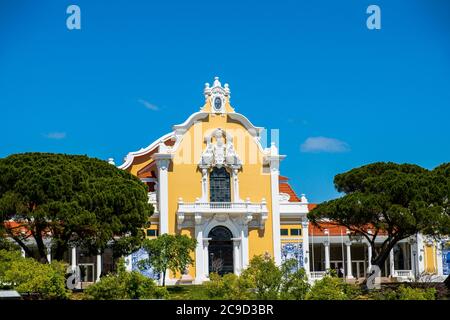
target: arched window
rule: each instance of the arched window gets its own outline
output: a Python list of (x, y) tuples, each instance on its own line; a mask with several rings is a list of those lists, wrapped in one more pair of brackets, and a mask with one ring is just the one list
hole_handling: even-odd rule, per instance
[(210, 175), (210, 202), (231, 202), (230, 183), (230, 176), (226, 169), (224, 167), (220, 168), (214, 168)]
[(227, 228), (223, 226), (216, 226), (209, 232), (208, 237), (211, 238), (211, 241), (231, 241), (232, 237), (232, 235), (231, 231)]

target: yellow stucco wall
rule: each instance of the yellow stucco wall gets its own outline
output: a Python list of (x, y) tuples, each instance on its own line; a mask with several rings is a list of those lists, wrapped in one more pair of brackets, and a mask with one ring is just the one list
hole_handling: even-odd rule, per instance
[(434, 273), (437, 271), (435, 246), (433, 245), (425, 245), (425, 271), (428, 273)]

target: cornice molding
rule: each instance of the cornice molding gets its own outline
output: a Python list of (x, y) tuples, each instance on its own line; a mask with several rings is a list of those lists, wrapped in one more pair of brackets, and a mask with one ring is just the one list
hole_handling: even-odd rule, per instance
[(118, 166), (118, 168), (123, 170), (128, 168), (132, 163), (135, 157), (137, 157), (145, 155), (152, 151), (158, 147), (161, 140), (165, 142), (166, 141), (174, 137), (174, 136), (173, 132), (170, 132), (159, 138), (145, 148), (141, 148), (140, 150), (128, 153), (126, 157), (125, 156), (125, 161), (122, 165)]

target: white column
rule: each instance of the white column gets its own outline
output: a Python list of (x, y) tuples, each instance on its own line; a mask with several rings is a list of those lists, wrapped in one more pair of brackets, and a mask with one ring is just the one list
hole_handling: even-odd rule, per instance
[[(372, 247), (370, 243), (368, 243), (368, 267), (370, 271), (371, 266), (372, 266), (371, 262), (372, 258)], [(367, 273), (367, 270), (364, 272)]]
[(393, 277), (395, 272), (394, 256), (394, 252), (392, 248), (389, 254), (390, 271), (390, 276)]
[(233, 169), (232, 172), (233, 190), (233, 202), (240, 202), (239, 189), (238, 170), (239, 169)]
[(325, 269), (327, 272), (330, 268), (330, 245), (329, 241), (324, 241), (325, 253)]
[(234, 274), (239, 275), (241, 271), (240, 260), (240, 247), (241, 239), (239, 238), (232, 238), (233, 242), (233, 257), (234, 261), (233, 262), (234, 270)]
[(51, 245), (49, 245), (46, 247), (47, 251), (47, 259), (48, 263), (51, 263)]
[(168, 169), (170, 162), (170, 158), (167, 158), (168, 155), (162, 154), (155, 154), (154, 158), (156, 161), (158, 169), (158, 195), (159, 217), (159, 228), (160, 226), (159, 234), (161, 235), (169, 232), (168, 219)]
[(303, 262), (303, 266), (307, 275), (309, 276), (310, 271), (309, 246), (309, 231), (308, 229), (309, 223), (307, 220), (303, 221), (302, 222), (302, 238)]
[(201, 226), (196, 224), (195, 228), (195, 232), (197, 243), (195, 251), (195, 258), (196, 264), (195, 262), (196, 270), (195, 283), (197, 284), (201, 284), (204, 280), (205, 273), (204, 268), (204, 252), (203, 231), (201, 227)]
[(100, 281), (100, 277), (102, 272), (102, 260), (101, 253), (99, 252), (96, 257), (96, 266), (97, 264), (96, 273), (96, 282)]
[(269, 159), (270, 163), (271, 183), (272, 209), (272, 225), (274, 258), (276, 265), (281, 265), (281, 250), (280, 227), (280, 216), (279, 193), (279, 164), (281, 159), (278, 153), (278, 150), (273, 141), (270, 148), (270, 155)]
[(72, 270), (75, 270), (77, 265), (77, 262), (76, 259), (77, 261), (76, 257), (77, 259), (76, 252), (76, 248), (77, 247), (73, 246), (71, 248), (71, 266)]
[(352, 271), (352, 267), (351, 250), (351, 241), (348, 241), (344, 244), (346, 244), (347, 265), (347, 279), (353, 279)]
[(21, 255), (24, 259), (26, 257), (26, 253), (24, 249), (22, 247), (21, 250)]

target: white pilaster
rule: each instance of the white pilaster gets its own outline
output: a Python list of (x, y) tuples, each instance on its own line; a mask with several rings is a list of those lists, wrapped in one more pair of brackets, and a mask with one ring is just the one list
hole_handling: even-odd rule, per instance
[[(160, 235), (168, 233), (169, 229), (168, 222), (168, 170), (170, 162), (171, 154), (159, 153), (152, 156), (156, 162), (158, 170), (158, 195), (159, 217), (159, 231)], [(161, 143), (160, 148), (161, 150)]]
[(280, 215), (279, 192), (279, 165), (281, 158), (278, 153), (278, 150), (273, 141), (270, 148), (270, 154), (269, 158), (271, 179), (271, 185), (272, 207), (272, 225), (274, 258), (276, 265), (281, 265), (281, 250), (280, 227)]
[(348, 241), (344, 244), (346, 244), (347, 265), (347, 279), (353, 279), (352, 266), (351, 249), (351, 241)]
[(309, 222), (305, 219), (302, 223), (302, 238), (303, 262), (303, 266), (307, 275), (309, 276), (310, 271), (309, 246), (309, 229), (308, 231)]
[(328, 241), (324, 241), (325, 253), (325, 269), (327, 272), (330, 268), (330, 242)]
[(102, 258), (100, 252), (99, 252), (96, 257), (96, 266), (97, 264), (96, 272), (96, 282), (100, 281), (100, 277), (102, 272)]
[(202, 176), (202, 198), (201, 196), (202, 202), (209, 202), (208, 199), (208, 193), (209, 195), (208, 188), (209, 184), (208, 183), (208, 169), (206, 168), (201, 168)]
[(241, 231), (241, 253), (242, 269), (248, 268), (247, 267), (249, 263), (248, 250), (248, 225), (243, 225)]
[(234, 270), (234, 274), (239, 275), (241, 271), (240, 258), (240, 247), (241, 239), (239, 238), (232, 238), (233, 242), (233, 257), (234, 261), (233, 262)]
[(233, 190), (233, 202), (240, 202), (239, 189), (238, 170), (239, 169), (233, 169), (232, 172)]
[(389, 254), (390, 271), (390, 276), (393, 277), (395, 272), (394, 254), (394, 252), (392, 248)]
[(200, 284), (203, 282), (205, 274), (204, 267), (204, 246), (203, 231), (201, 226), (196, 224), (195, 228), (195, 232), (197, 243), (195, 251), (196, 271), (195, 283)]
[(212, 238), (203, 238), (203, 261), (198, 262), (201, 263), (203, 262), (203, 265), (204, 279), (208, 279), (209, 277), (209, 248), (208, 250), (209, 241)]

